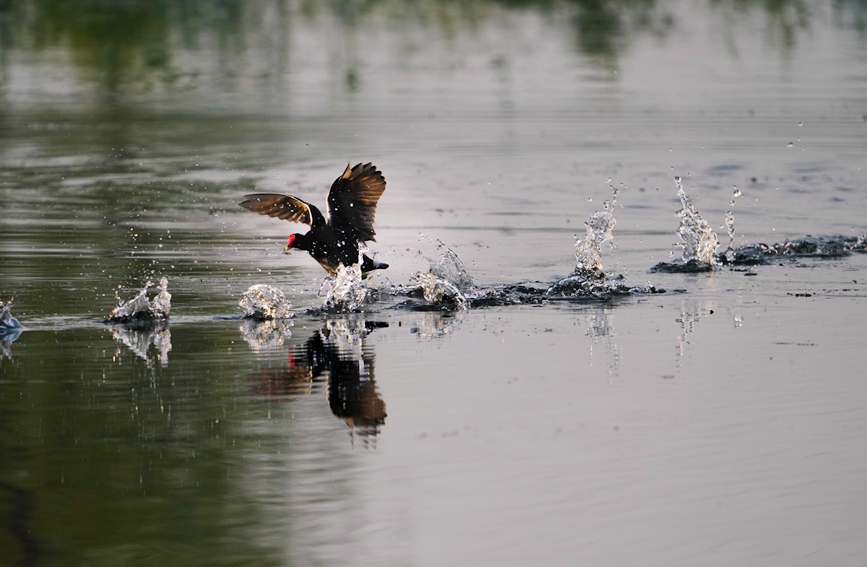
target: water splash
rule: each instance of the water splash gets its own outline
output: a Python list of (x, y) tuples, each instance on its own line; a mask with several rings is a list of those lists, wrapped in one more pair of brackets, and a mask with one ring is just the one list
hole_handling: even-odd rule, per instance
[(602, 259), (602, 244), (613, 239), (613, 230), (616, 224), (616, 220), (613, 213), (616, 205), (617, 189), (612, 186), (613, 194), (612, 199), (603, 202), (603, 211), (598, 211), (593, 214), (588, 222), (585, 222), (585, 233), (583, 237), (575, 234), (576, 266), (572, 276), (583, 276), (592, 280), (604, 279), (604, 275)]
[(291, 304), (280, 289), (268, 284), (256, 284), (251, 286), (243, 293), (238, 305), (243, 310), (245, 318), (262, 321), (285, 319), (292, 318), (294, 314), (291, 309)]
[(569, 297), (601, 297), (609, 294), (609, 284), (606, 280), (602, 260), (602, 244), (613, 239), (613, 229), (616, 224), (613, 212), (617, 194), (616, 188), (613, 188), (612, 201), (605, 200), (603, 204), (603, 211), (598, 211), (592, 214), (589, 221), (585, 223), (585, 232), (583, 236), (575, 234), (576, 266), (570, 275), (549, 286), (545, 293), (546, 296)]
[(0, 299), (0, 335), (4, 334), (7, 330), (10, 332), (17, 329), (21, 329), (21, 324), (16, 318), (11, 315), (12, 304), (13, 306), (12, 300), (5, 303)]
[(476, 287), (472, 278), (468, 272), (465, 266), (456, 253), (448, 247), (440, 240), (436, 240), (436, 244), (441, 253), (438, 259), (430, 262), (429, 274), (447, 282), (456, 288), (464, 295), (473, 295), (476, 291)]
[(604, 210), (591, 216), (584, 237), (576, 237), (576, 266), (571, 275), (551, 285), (542, 288), (526, 283), (489, 287), (477, 286), (456, 253), (439, 240), (435, 243), (441, 251), (440, 257), (430, 261), (429, 272), (418, 272), (410, 280), (410, 284), (405, 286), (392, 284), (386, 290), (390, 295), (411, 297), (400, 306), (415, 311), (440, 311), (444, 312), (465, 311), (471, 308), (544, 303), (551, 299), (568, 298), (604, 299), (633, 294), (664, 293), (665, 289), (659, 289), (648, 283), (643, 286), (628, 286), (623, 283), (623, 276), (607, 277), (602, 269), (601, 246), (612, 239), (612, 232), (616, 223), (613, 214), (616, 204), (617, 190), (612, 187), (614, 197), (604, 203)]
[[(722, 255), (725, 261), (731, 262), (734, 253), (733, 249), (735, 232), (734, 223), (734, 215), (731, 209), (730, 209), (725, 212), (724, 222), (729, 238), (729, 242), (725, 252)], [(729, 203), (731, 207), (734, 207), (736, 199), (742, 196), (742, 192), (735, 186), (733, 190), (733, 194)]]
[(372, 290), (366, 285), (362, 277), (362, 273), (359, 265), (347, 266), (340, 265), (335, 277), (327, 277), (323, 282), (320, 294), (325, 293), (324, 308), (328, 310), (343, 312), (358, 311), (370, 297)]
[(459, 287), (447, 279), (437, 276), (432, 273), (425, 273), (419, 272), (410, 279), (415, 288), (415, 292), (420, 294), (426, 301), (441, 309), (448, 310), (467, 310), (469, 306), (469, 302), (467, 298), (461, 291)]
[(11, 345), (20, 335), (23, 329), (19, 321), (11, 315), (12, 304), (11, 300), (5, 303), (0, 299), (0, 358), (11, 358)]
[(583, 236), (575, 235), (576, 267), (570, 275), (550, 285), (544, 293), (545, 297), (604, 299), (637, 293), (659, 293), (664, 291), (656, 288), (649, 283), (645, 286), (631, 287), (624, 284), (622, 275), (610, 277), (605, 274), (602, 261), (602, 244), (613, 240), (613, 230), (616, 225), (614, 213), (617, 202), (617, 188), (612, 186), (612, 198), (603, 202), (603, 210), (592, 214), (589, 221), (585, 223), (585, 232)]
[(117, 305), (105, 320), (110, 323), (141, 323), (148, 324), (160, 321), (167, 321), (171, 308), (171, 295), (168, 291), (168, 281), (167, 277), (161, 277), (158, 287), (159, 292), (152, 301), (147, 298), (147, 290), (153, 285), (151, 281), (147, 281), (139, 293), (132, 299), (128, 301), (123, 300), (116, 293)]
[(411, 277), (408, 286), (391, 284), (390, 293), (424, 300), (425, 304), (419, 304), (409, 301), (403, 305), (416, 310), (465, 311), (470, 307), (470, 300), (477, 295), (479, 291), (463, 263), (455, 252), (449, 248), (440, 240), (435, 240), (436, 245), (440, 252), (440, 256), (436, 260), (428, 258), (429, 268), (427, 272), (420, 271)]
[(651, 268), (650, 272), (659, 272), (680, 273), (712, 271), (719, 262), (715, 254), (716, 250), (719, 246), (719, 240), (715, 232), (708, 223), (698, 212), (683, 187), (681, 178), (676, 176), (675, 181), (682, 207), (676, 214), (680, 219), (680, 225), (676, 232), (681, 242), (677, 245), (682, 248), (681, 258), (683, 263), (659, 263)]
[(692, 260), (704, 264), (713, 265), (715, 261), (714, 254), (719, 245), (718, 237), (709, 224), (698, 212), (683, 188), (681, 179), (678, 175), (675, 179), (678, 190), (677, 194), (681, 201), (682, 207), (676, 214), (680, 217), (681, 223), (676, 232), (681, 241), (682, 251), (682, 260), (685, 264)]
[(161, 277), (158, 287), (159, 292), (153, 300), (153, 306), (154, 312), (160, 319), (168, 319), (171, 309), (171, 300), (172, 296), (168, 291), (168, 279), (165, 277)]

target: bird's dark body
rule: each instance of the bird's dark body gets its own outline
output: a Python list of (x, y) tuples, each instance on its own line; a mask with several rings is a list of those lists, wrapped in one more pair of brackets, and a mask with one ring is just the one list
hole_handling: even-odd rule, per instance
[[(359, 242), (374, 240), (375, 232), (373, 226), (376, 205), (385, 188), (385, 178), (371, 163), (346, 168), (342, 176), (333, 183), (328, 197), (329, 219), (325, 218), (317, 207), (292, 196), (277, 194), (248, 194), (240, 206), (257, 213), (286, 220), (308, 224), (311, 228), (307, 233), (290, 235), (286, 251), (295, 248), (306, 251), (331, 275), (335, 275), (340, 265), (351, 266), (359, 263)], [(388, 268), (387, 264), (375, 261), (364, 254), (361, 259), (361, 270), (363, 274), (373, 270)]]
[[(313, 228), (307, 234), (295, 236), (292, 247), (305, 251), (330, 273), (335, 274), (340, 265), (347, 266), (356, 265), (359, 261), (359, 249), (358, 242), (344, 232), (340, 231), (333, 232), (321, 229)], [(381, 269), (381, 265), (377, 265), (367, 255), (363, 255), (361, 269), (365, 273), (375, 269)]]

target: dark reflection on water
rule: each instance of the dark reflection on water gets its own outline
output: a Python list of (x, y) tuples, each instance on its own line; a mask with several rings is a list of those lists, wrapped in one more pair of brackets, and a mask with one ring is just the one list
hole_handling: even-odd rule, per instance
[[(306, 500), (290, 496), (274, 497), (271, 477), (290, 478), (316, 501), (348, 472), (339, 470), (340, 452), (359, 444), (371, 448), (386, 418), (386, 408), (375, 384), (373, 347), (366, 338), (373, 330), (390, 326), (386, 323), (351, 317), (322, 321), (300, 320), (299, 326), (317, 328), (301, 340), (282, 328), (283, 343), (272, 343), (269, 332), (258, 333), (261, 343), (241, 332), (254, 348), (237, 350), (237, 329), (223, 321), (173, 327), (172, 361), (167, 358), (170, 336), (167, 324), (135, 328), (119, 326), (82, 328), (58, 332), (26, 331), (13, 358), (0, 358), (0, 544), (3, 565), (147, 562), (162, 558), (180, 566), (185, 560), (213, 565), (274, 563), (294, 515), (307, 513)], [(328, 436), (340, 431), (330, 413), (349, 425), (351, 441), (333, 445)], [(263, 516), (284, 518), (283, 535), (272, 538)], [(304, 450), (286, 451), (288, 446), (311, 445)], [(334, 470), (327, 479), (322, 476), (322, 466)], [(320, 404), (324, 388), (328, 404)]]
[[(329, 431), (328, 408), (299, 399), (293, 384), (305, 381), (312, 389), (325, 378), (330, 409), (368, 446), (385, 419), (385, 406), (377, 392), (373, 372), (373, 352), (363, 339), (378, 323), (328, 321), (302, 344), (291, 344), (287, 366), (285, 350), (236, 351), (237, 330), (221, 322), (172, 328), (172, 360), (164, 356), (170, 330), (164, 325), (142, 330), (119, 327), (76, 329), (58, 332), (26, 331), (19, 340), (13, 357), (0, 360), (0, 564), (143, 564), (162, 559), (174, 564), (274, 564), (281, 538), (271, 539), (262, 514), (275, 514), (253, 492), (260, 489), (273, 501), (267, 485), (248, 485), (249, 460), (268, 460), (285, 452), (286, 442), (294, 438), (320, 444)], [(316, 458), (292, 453), (279, 466), (282, 476), (303, 475), (310, 457), (330, 464), (335, 457), (327, 442)], [(273, 503), (290, 526), (295, 504), (290, 500)], [(314, 483), (313, 477), (295, 483)]]
[(350, 428), (353, 435), (358, 434), (364, 441), (377, 435), (386, 418), (385, 404), (377, 392), (374, 374), (374, 355), (369, 344), (365, 342), (365, 337), (376, 328), (388, 327), (388, 323), (351, 319), (328, 320), (301, 345), (289, 348), (287, 367), (256, 371), (250, 375), (253, 391), (258, 395), (271, 397), (290, 398), (314, 393), (317, 385), (326, 377), (329, 406), (334, 415), (344, 421)]

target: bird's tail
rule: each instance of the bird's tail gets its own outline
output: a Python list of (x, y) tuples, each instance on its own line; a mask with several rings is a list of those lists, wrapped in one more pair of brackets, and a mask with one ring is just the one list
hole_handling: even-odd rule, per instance
[(385, 269), (389, 267), (387, 263), (376, 260), (370, 258), (364, 254), (361, 269), (362, 273), (365, 274), (369, 272), (374, 270)]

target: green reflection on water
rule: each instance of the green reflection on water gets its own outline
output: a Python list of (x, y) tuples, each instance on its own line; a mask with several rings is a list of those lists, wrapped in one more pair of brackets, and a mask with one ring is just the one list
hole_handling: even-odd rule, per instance
[[(144, 360), (107, 338), (105, 330), (28, 334), (14, 345), (15, 359), (2, 361), (3, 382), (0, 388), (0, 472), (2, 499), (0, 541), (5, 555), (24, 564), (28, 554), (35, 551), (48, 565), (61, 558), (60, 563), (144, 564), (158, 558), (180, 565), (185, 560), (207, 561), (213, 564), (230, 564), (241, 559), (268, 558), (270, 552), (249, 536), (248, 528), (261, 523), (250, 499), (242, 496), (243, 456), (259, 449), (268, 439), (243, 435), (241, 422), (266, 415), (268, 407), (244, 395), (246, 384), (236, 379), (244, 364), (223, 356), (218, 365), (209, 364), (202, 352), (225, 352), (236, 333), (224, 328), (205, 332), (175, 331), (174, 364), (166, 367)], [(9, 528), (15, 517), (27, 528), (26, 534)]]
[[(27, 332), (11, 345), (12, 357), (0, 359), (0, 545), (11, 564), (148, 564), (158, 558), (162, 564), (273, 564), (288, 553), (286, 543), (296, 515), (305, 515), (310, 500), (340, 502), (339, 485), (351, 476), (351, 469), (342, 467), (339, 449), (371, 445), (385, 421), (385, 404), (376, 390), (373, 350), (363, 342), (367, 334), (388, 324), (350, 318), (326, 321), (298, 320), (298, 338), (292, 338), (288, 322), (211, 322), (206, 325), (135, 329), (110, 327), (53, 332)], [(336, 431), (342, 443), (329, 444), (328, 434)]]
[[(166, 90), (183, 92), (201, 81), (200, 74), (216, 67), (224, 87), (237, 88), (241, 77), (249, 72), (250, 60), (264, 59), (267, 64), (255, 72), (265, 75), (284, 74), (293, 29), (297, 26), (320, 26), (328, 34), (326, 22), (331, 18), (344, 28), (343, 35), (357, 36), (348, 46), (351, 51), (365, 50), (366, 26), (375, 21), (395, 32), (437, 30), (446, 37), (476, 31), (483, 23), (496, 22), (501, 13), (540, 14), (556, 28), (561, 21), (571, 28), (575, 50), (602, 68), (615, 69), (619, 55), (644, 34), (663, 37), (676, 32), (680, 22), (679, 3), (661, 0), (479, 0), (460, 2), (452, 0), (417, 2), (398, 0), (311, 2), (233, 0), (216, 3), (203, 0), (114, 2), (107, 0), (72, 2), (60, 0), (31, 0), (27, 2), (5, 2), (0, 9), (0, 59), (8, 62), (11, 51), (43, 53), (64, 65), (64, 54), (85, 79), (101, 86), (104, 100), (112, 101), (122, 89), (138, 94)], [(753, 26), (755, 17), (763, 16), (768, 45), (786, 52), (796, 45), (798, 32), (809, 29), (809, 22), (821, 8), (799, 0), (710, 0), (699, 9), (720, 13), (727, 27)], [(833, 4), (836, 24), (864, 31), (867, 3), (839, 0)], [(345, 71), (345, 87), (349, 91), (360, 89), (358, 71), (350, 64)], [(208, 59), (208, 65), (190, 65), (190, 59)]]

